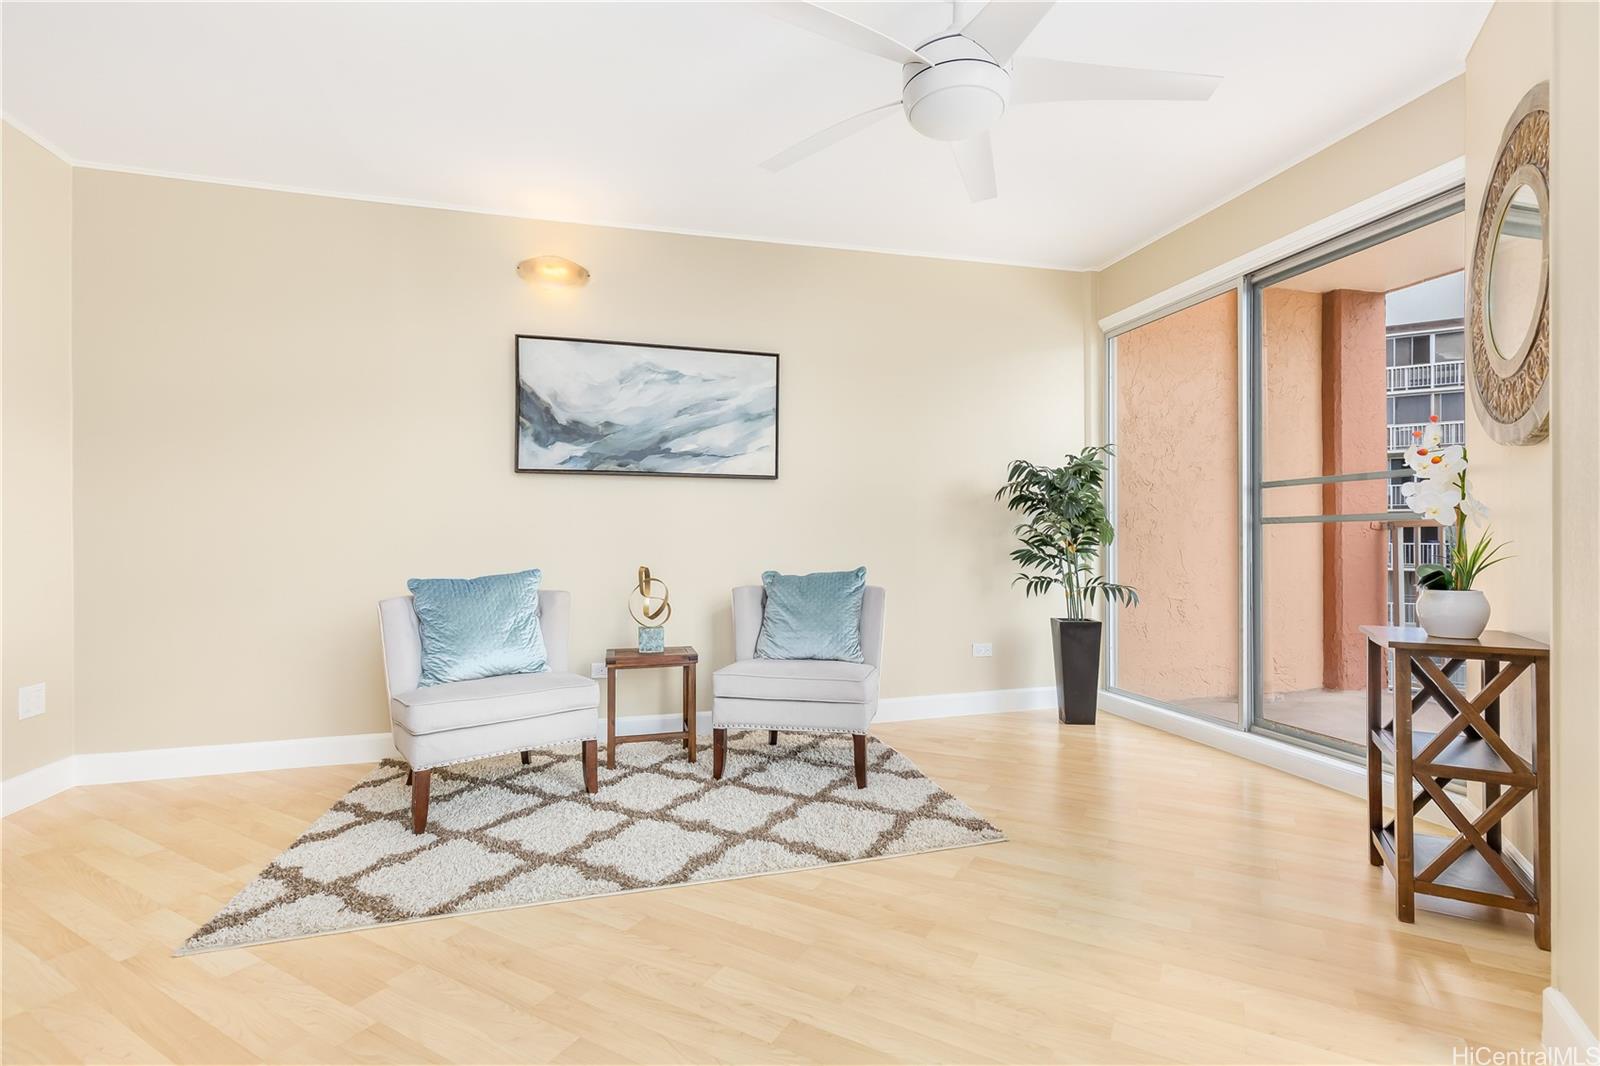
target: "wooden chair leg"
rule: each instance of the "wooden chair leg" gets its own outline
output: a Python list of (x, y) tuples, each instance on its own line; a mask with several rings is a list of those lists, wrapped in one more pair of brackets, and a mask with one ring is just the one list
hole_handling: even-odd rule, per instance
[(867, 781), (867, 736), (863, 734), (855, 734), (853, 738), (854, 744), (854, 765), (857, 789), (866, 789)]
[(713, 728), (713, 778), (719, 780), (723, 777), (726, 755), (726, 728)]
[(583, 742), (582, 749), (583, 772), (586, 793), (593, 794), (598, 791), (598, 765), (597, 740), (591, 739)]
[(422, 834), (426, 825), (429, 802), (430, 770), (417, 770), (412, 772), (412, 827), (415, 834)]
[(530, 765), (531, 761), (531, 751), (527, 750), (521, 751), (521, 763), (524, 765)]
[(413, 781), (413, 772), (412, 768), (408, 766), (407, 769), (405, 782), (408, 787), (412, 785)]
[(776, 745), (778, 741), (778, 730), (769, 730), (769, 745)]

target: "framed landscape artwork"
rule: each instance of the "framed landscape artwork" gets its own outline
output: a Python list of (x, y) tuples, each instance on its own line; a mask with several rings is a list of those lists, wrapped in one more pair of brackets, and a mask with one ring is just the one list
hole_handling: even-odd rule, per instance
[(520, 335), (516, 339), (516, 417), (515, 468), (518, 472), (599, 473), (775, 479), (778, 473), (778, 355), (767, 353)]

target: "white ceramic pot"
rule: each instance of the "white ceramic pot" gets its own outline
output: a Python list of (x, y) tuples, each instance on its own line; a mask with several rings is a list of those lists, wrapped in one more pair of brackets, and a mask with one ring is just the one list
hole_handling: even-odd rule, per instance
[(1490, 606), (1482, 592), (1477, 590), (1446, 590), (1424, 589), (1416, 602), (1416, 617), (1418, 623), (1430, 637), (1452, 639), (1475, 639), (1485, 630), (1490, 614)]

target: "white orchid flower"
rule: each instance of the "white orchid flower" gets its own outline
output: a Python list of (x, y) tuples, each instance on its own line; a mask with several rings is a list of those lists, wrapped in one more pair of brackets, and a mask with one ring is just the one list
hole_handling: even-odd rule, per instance
[(1453, 479), (1466, 468), (1466, 459), (1464, 449), (1460, 446), (1454, 445), (1432, 450), (1427, 457), (1421, 475), (1430, 479)]
[(1442, 504), (1435, 503), (1425, 508), (1421, 513), (1424, 517), (1445, 527), (1455, 526), (1455, 508), (1443, 506)]
[(1424, 476), (1430, 464), (1429, 460), (1432, 454), (1432, 449), (1419, 444), (1407, 449), (1405, 456), (1405, 461), (1408, 467), (1418, 476)]
[(1413, 432), (1414, 444), (1404, 452), (1404, 461), (1417, 480), (1402, 486), (1401, 494), (1411, 511), (1445, 526), (1452, 526), (1469, 517), (1481, 523), (1487, 523), (1488, 509), (1468, 492), (1466, 477), (1468, 461), (1465, 449), (1458, 445), (1442, 446), (1443, 432), (1436, 415), (1426, 426)]
[(1402, 493), (1408, 505), (1413, 512), (1443, 525), (1453, 525), (1455, 521), (1455, 510), (1463, 502), (1459, 488), (1452, 483), (1427, 480), (1404, 486)]

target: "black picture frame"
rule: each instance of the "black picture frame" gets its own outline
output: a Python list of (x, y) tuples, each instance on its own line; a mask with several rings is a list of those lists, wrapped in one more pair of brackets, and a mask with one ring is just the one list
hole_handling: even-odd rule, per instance
[[(513, 472), (522, 474), (608, 475), (774, 481), (779, 477), (781, 451), (781, 373), (778, 353), (713, 347), (519, 333), (514, 336), (512, 356), (513, 440)], [(773, 460), (771, 473), (749, 474), (666, 471), (522, 467), (520, 446), (521, 390), (520, 360), (523, 341), (557, 341), (571, 343), (767, 358), (773, 360)]]

